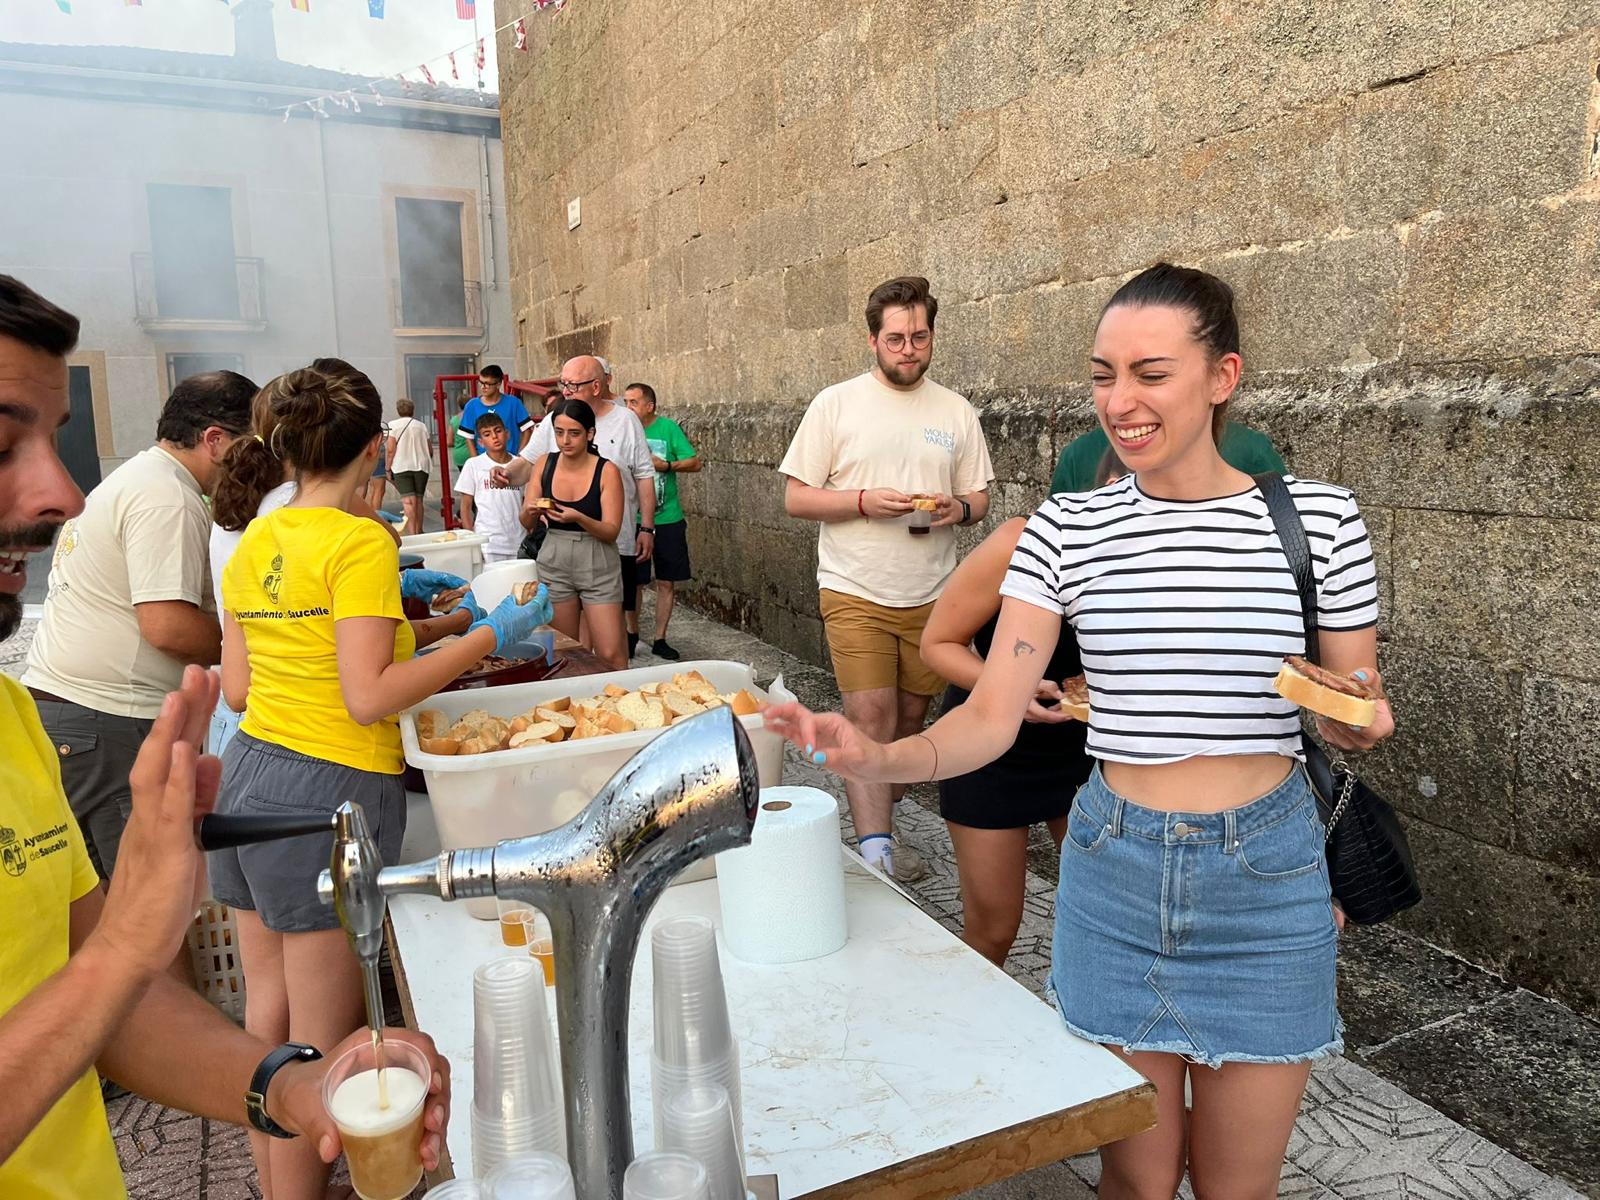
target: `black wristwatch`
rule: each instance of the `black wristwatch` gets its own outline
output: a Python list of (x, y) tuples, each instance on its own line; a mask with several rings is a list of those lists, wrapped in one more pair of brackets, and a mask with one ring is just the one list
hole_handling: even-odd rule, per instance
[(246, 1111), (251, 1126), (258, 1131), (277, 1138), (288, 1139), (297, 1136), (277, 1123), (266, 1111), (265, 1100), (271, 1079), (285, 1065), (291, 1062), (311, 1062), (323, 1058), (321, 1052), (311, 1045), (288, 1042), (271, 1051), (256, 1068), (245, 1096)]
[(638, 530), (639, 533), (645, 533), (654, 536), (655, 532), (656, 532), (654, 527), (645, 527), (641, 525)]
[(961, 498), (957, 497), (957, 501), (961, 506), (963, 510), (963, 517), (959, 524), (966, 525), (971, 522), (971, 506), (967, 501)]

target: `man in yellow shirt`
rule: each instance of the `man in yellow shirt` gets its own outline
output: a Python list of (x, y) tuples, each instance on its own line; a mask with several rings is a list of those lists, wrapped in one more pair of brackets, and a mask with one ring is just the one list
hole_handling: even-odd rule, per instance
[[(126, 1195), (94, 1072), (161, 1103), (217, 1119), (313, 1138), (326, 1161), (339, 1153), (338, 1135), (321, 1104), (320, 1085), (327, 1063), (298, 1048), (282, 1052), (237, 1028), (209, 1004), (165, 974), (204, 893), (204, 866), (193, 836), (194, 822), (214, 801), (221, 764), (198, 751), (219, 690), (215, 675), (192, 666), (162, 707), (131, 773), (132, 809), (108, 890), (102, 891), (61, 787), (58, 757), (24, 688), (0, 677), (0, 980), (0, 1195), (9, 1200), (99, 1200)], [(27, 555), (47, 551), (56, 529), (83, 509), (83, 500), (55, 452), (55, 433), (69, 415), (66, 357), (77, 341), (78, 321), (16, 280), (0, 274), (0, 641), (14, 633), (20, 621)], [(423, 1045), (436, 1062), (435, 1095), (424, 1124), (423, 1162), (436, 1166), (448, 1107), (448, 1067), (423, 1034), (392, 1033)], [(251, 1089), (265, 1097), (259, 1106), (246, 1103)]]

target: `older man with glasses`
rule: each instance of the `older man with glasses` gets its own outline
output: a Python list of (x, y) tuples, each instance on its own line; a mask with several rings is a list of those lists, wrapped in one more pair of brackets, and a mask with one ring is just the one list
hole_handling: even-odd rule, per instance
[[(606, 397), (606, 369), (596, 357), (585, 355), (569, 359), (562, 368), (559, 385), (564, 398), (584, 400), (594, 411), (596, 419), (595, 449), (604, 457), (618, 465), (625, 491), (623, 519), (616, 544), (621, 557), (625, 613), (637, 613), (638, 561), (650, 559), (654, 548), (656, 500), (656, 471), (640, 419), (624, 405)], [(545, 420), (536, 427), (518, 458), (503, 468), (496, 468), (491, 479), (500, 486), (524, 486), (531, 476), (534, 462), (556, 450), (551, 422)], [(637, 650), (638, 634), (631, 631), (627, 642), (630, 659)], [(637, 529), (632, 514), (639, 513)]]

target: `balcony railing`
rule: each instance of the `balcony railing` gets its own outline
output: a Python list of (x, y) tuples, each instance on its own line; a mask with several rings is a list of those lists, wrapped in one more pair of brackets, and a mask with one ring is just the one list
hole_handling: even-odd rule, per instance
[(132, 256), (137, 321), (149, 331), (261, 331), (267, 327), (264, 304), (263, 259), (243, 257), (233, 258), (231, 275), (225, 267), (202, 275), (191, 271), (164, 271), (151, 254), (138, 252)]
[(458, 287), (430, 287), (414, 283), (409, 289), (403, 280), (392, 280), (390, 287), (394, 332), (401, 336), (439, 336), (480, 337), (484, 329), (482, 286), (479, 281), (463, 281)]

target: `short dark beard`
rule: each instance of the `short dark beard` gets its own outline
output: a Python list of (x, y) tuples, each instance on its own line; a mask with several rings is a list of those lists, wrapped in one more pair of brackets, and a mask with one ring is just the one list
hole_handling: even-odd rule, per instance
[[(60, 527), (60, 522), (43, 522), (36, 525), (15, 530), (0, 530), (0, 551), (51, 546)], [(0, 596), (0, 642), (7, 640), (18, 630), (23, 617), (23, 605), (20, 596)]]
[(915, 372), (909, 379), (903, 377), (902, 372), (905, 368), (901, 368), (897, 363), (886, 361), (881, 355), (877, 357), (878, 365), (885, 378), (895, 385), (908, 388), (918, 384), (931, 365), (931, 360), (917, 363), (915, 367), (908, 369)]

